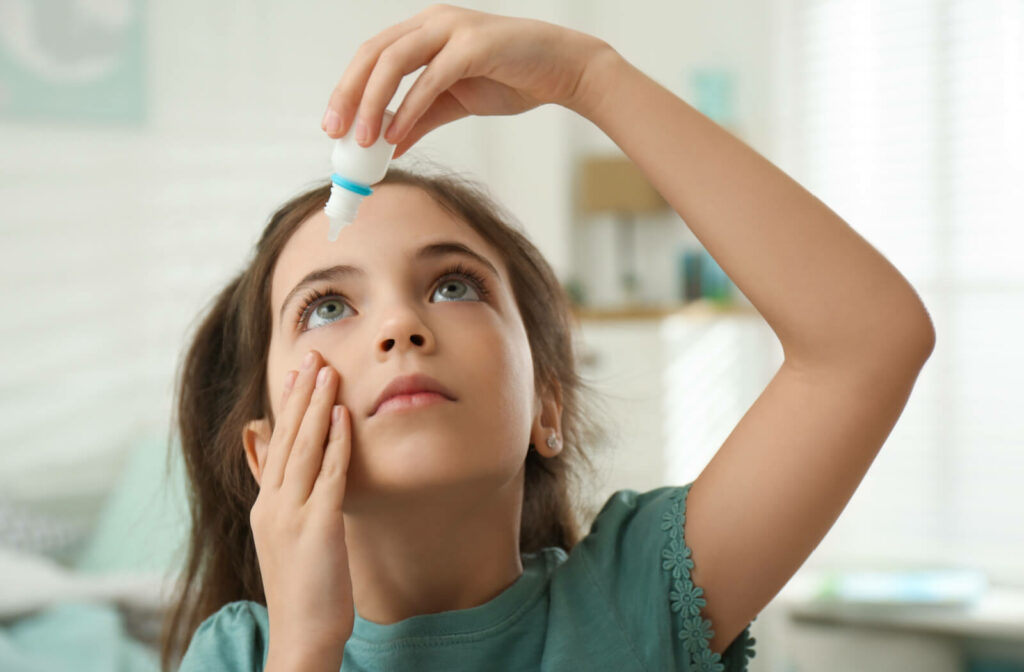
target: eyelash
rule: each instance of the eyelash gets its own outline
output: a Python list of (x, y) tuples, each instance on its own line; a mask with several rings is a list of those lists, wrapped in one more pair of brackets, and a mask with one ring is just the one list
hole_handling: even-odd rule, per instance
[[(460, 263), (455, 263), (442, 271), (435, 280), (435, 289), (437, 281), (450, 275), (460, 275), (470, 280), (480, 295), (482, 300), (487, 300), (489, 293), (486, 282), (480, 274)], [(315, 288), (308, 291), (301, 300), (297, 312), (299, 327), (303, 327), (306, 323), (310, 310), (316, 302), (326, 297), (335, 296), (345, 299), (344, 295), (333, 288), (327, 288), (323, 291)]]

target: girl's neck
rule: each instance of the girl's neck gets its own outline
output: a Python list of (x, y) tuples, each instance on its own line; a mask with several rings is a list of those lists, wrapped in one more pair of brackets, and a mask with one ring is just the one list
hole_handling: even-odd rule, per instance
[(493, 483), (441, 499), (431, 498), (427, 501), (410, 501), (401, 507), (391, 506), (379, 513), (361, 505), (359, 514), (345, 514), (346, 535), (355, 606), (361, 618), (384, 626), (417, 615), (472, 608), (488, 602), (514, 583), (523, 573), (519, 542), (522, 501), (522, 478), (524, 471), (520, 475), (496, 489)]

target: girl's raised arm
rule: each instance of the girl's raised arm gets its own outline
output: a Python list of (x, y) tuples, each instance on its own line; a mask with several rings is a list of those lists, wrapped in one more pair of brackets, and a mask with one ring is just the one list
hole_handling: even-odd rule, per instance
[(599, 54), (582, 85), (586, 95), (575, 109), (605, 131), (635, 162), (770, 325), (784, 348), (784, 363), (690, 488), (685, 533), (694, 558), (693, 582), (705, 590), (704, 616), (713, 623), (712, 651), (720, 654), (791, 578), (837, 520), (901, 414), (920, 371), (934, 347), (935, 335), (928, 313), (912, 286), (886, 259), (830, 209), (781, 170), (609, 49)]

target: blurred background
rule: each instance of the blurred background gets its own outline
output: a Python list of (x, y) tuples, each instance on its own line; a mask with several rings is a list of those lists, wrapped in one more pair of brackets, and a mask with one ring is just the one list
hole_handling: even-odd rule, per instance
[[(245, 263), (271, 212), (295, 192), (328, 176), (331, 142), (318, 127), (329, 93), (361, 41), (423, 9), (428, 3), (102, 0), (0, 0), (0, 489), (0, 670), (156, 670), (154, 643), (169, 584), (179, 566), (187, 516), (170, 423), (174, 374), (191, 330), (210, 299)], [(841, 517), (801, 570), (755, 621), (755, 672), (878, 670), (1005, 672), (1024, 670), (1024, 322), (1024, 224), (1019, 192), (1024, 181), (1024, 3), (1018, 0), (726, 0), (713, 2), (482, 0), (464, 6), (558, 23), (602, 37), (631, 62), (788, 173), (849, 223), (899, 269), (920, 293), (935, 323), (938, 341), (901, 418)], [(622, 488), (647, 489), (694, 480), (782, 363), (782, 348), (765, 322), (637, 170), (598, 128), (562, 107), (546, 106), (515, 117), (466, 118), (430, 133), (397, 165), (431, 160), (479, 178), (514, 212), (573, 297), (582, 332), (581, 372), (605, 392), (613, 433), (597, 501)], [(390, 107), (394, 110), (420, 71), (406, 77)]]

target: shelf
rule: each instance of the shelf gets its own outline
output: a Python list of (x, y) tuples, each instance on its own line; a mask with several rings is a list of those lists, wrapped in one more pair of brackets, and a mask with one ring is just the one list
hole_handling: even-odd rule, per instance
[(985, 592), (969, 604), (959, 605), (879, 605), (814, 599), (814, 587), (821, 585), (821, 575), (813, 569), (796, 576), (778, 595), (774, 603), (782, 608), (793, 622), (840, 625), (953, 636), (1008, 640), (1024, 644), (1024, 589), (990, 585)]
[(672, 304), (656, 306), (630, 306), (619, 308), (597, 308), (582, 306), (573, 306), (572, 311), (577, 320), (588, 322), (619, 321), (635, 320), (639, 321), (654, 320), (661, 320), (674, 316), (715, 318), (725, 316), (760, 316), (759, 312), (752, 306), (740, 303), (729, 304), (725, 305), (702, 299), (684, 304)]
[(809, 603), (789, 605), (789, 615), (794, 621), (808, 623), (826, 623), (879, 628), (968, 637), (1006, 639), (1024, 643), (1024, 601), (1017, 592), (994, 590), (977, 604), (968, 608), (910, 607), (887, 609), (870, 609), (847, 605), (829, 605)]

